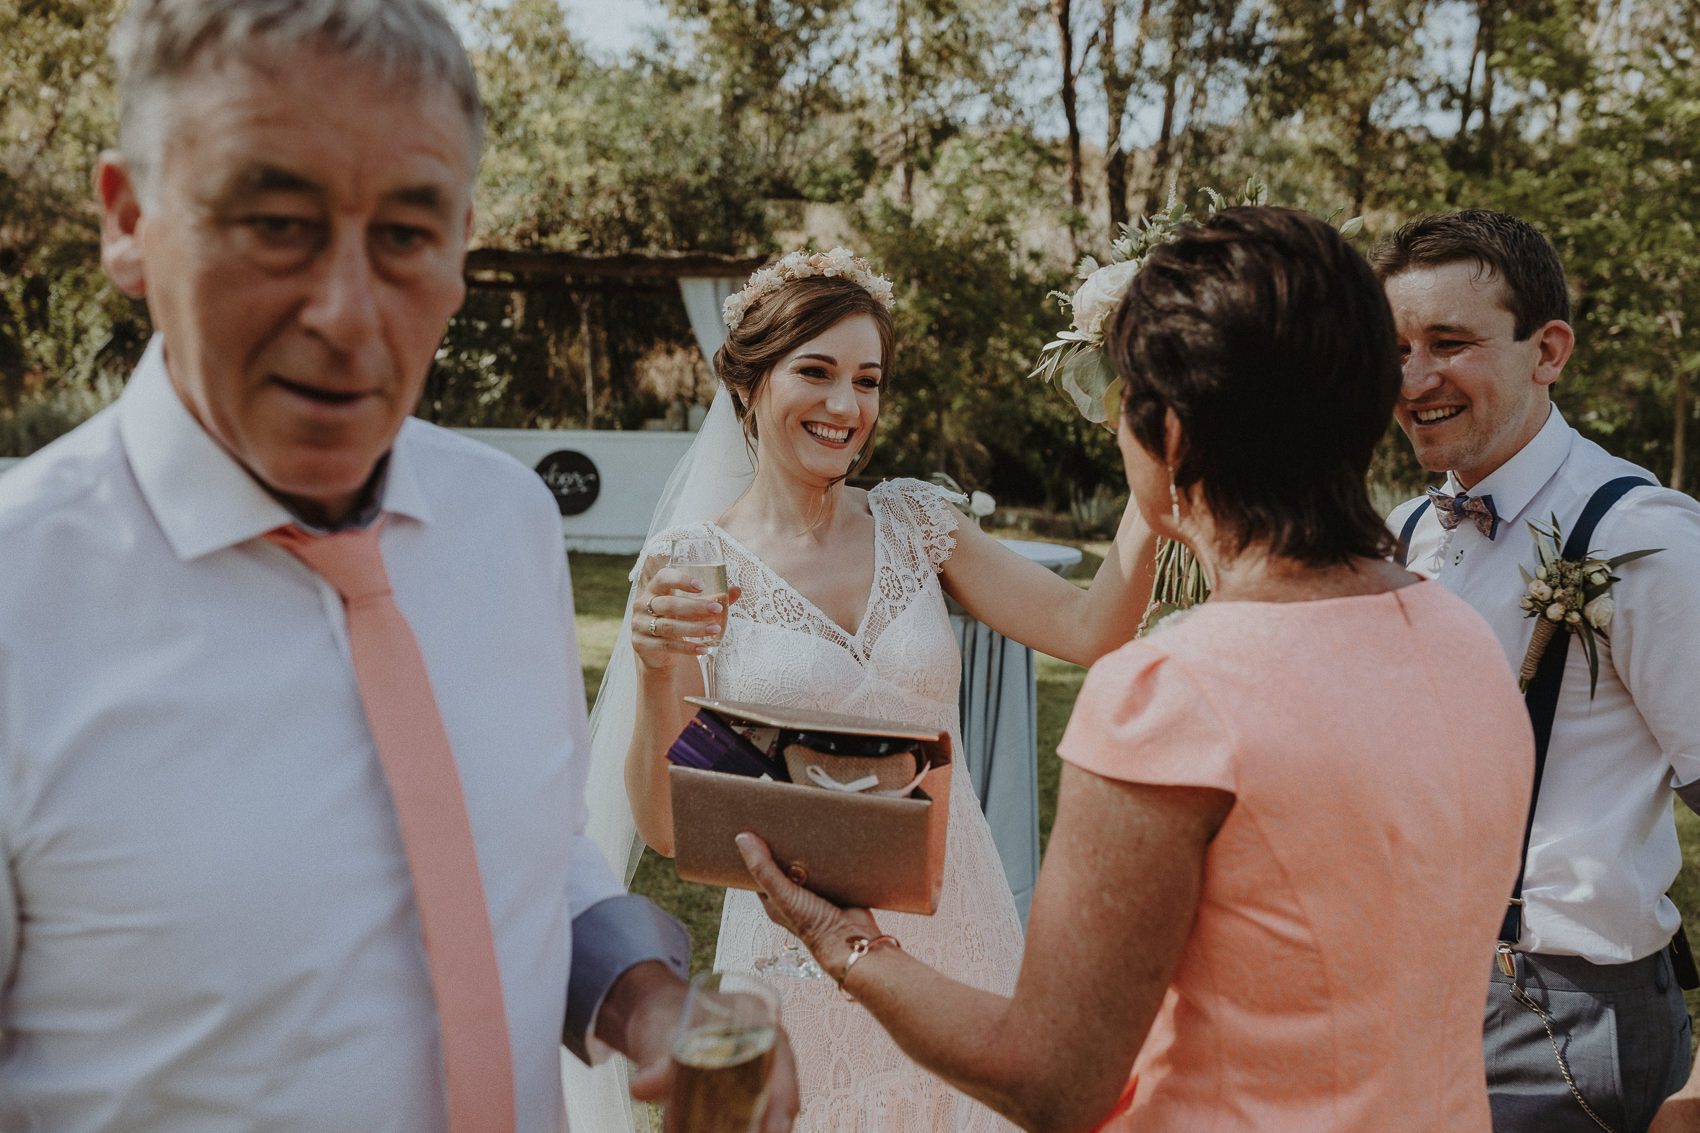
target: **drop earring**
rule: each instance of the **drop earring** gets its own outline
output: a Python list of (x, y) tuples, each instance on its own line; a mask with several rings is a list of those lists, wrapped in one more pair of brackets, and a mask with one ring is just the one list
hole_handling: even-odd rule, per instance
[(1171, 501), (1171, 518), (1174, 525), (1178, 530), (1181, 520), (1178, 493), (1172, 469), (1169, 484), (1169, 493)]

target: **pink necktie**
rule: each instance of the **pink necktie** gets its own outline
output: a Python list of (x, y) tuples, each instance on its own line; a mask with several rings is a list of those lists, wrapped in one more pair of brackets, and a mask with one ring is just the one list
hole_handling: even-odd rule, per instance
[(449, 1133), (512, 1133), (515, 1119), (511, 1054), (495, 948), (459, 776), (414, 634), (393, 598), (378, 544), (382, 520), (368, 528), (313, 536), (292, 525), (269, 532), (264, 538), (290, 551), (337, 590), (344, 602), (355, 677), (396, 811), (413, 882), (437, 1010), (444, 1061)]

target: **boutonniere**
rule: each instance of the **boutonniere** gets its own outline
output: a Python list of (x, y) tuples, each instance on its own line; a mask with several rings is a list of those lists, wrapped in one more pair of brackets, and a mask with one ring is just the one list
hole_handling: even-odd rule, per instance
[(1561, 558), (1562, 533), (1555, 514), (1548, 523), (1529, 522), (1539, 560), (1534, 573), (1519, 565), (1527, 589), (1519, 604), (1536, 623), (1519, 674), (1521, 690), (1532, 680), (1548, 644), (1560, 628), (1579, 637), (1588, 662), (1590, 677), (1590, 699), (1595, 693), (1598, 675), (1598, 639), (1610, 642), (1607, 630), (1614, 612), (1613, 584), (1621, 579), (1611, 572), (1622, 564), (1659, 552), (1662, 548), (1644, 549), (1604, 559), (1593, 553), (1580, 561)]

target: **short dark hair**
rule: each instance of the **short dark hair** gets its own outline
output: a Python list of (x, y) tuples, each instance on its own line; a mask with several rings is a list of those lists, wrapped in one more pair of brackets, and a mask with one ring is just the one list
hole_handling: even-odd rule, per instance
[(1475, 262), (1485, 275), (1503, 281), (1507, 308), (1514, 317), (1514, 337), (1522, 342), (1551, 320), (1571, 321), (1571, 306), (1563, 269), (1556, 249), (1536, 227), (1510, 214), (1482, 209), (1468, 209), (1451, 213), (1430, 215), (1407, 223), (1371, 253), (1371, 265), (1382, 281), (1414, 269), (1438, 267), (1457, 262)]
[(1368, 499), (1366, 479), (1372, 452), (1387, 428), (1402, 381), (1393, 319), (1382, 288), (1365, 262), (1330, 225), (1302, 213), (1268, 206), (1227, 208), (1154, 252), (1133, 280), (1115, 315), (1107, 342), (1112, 364), (1124, 384), (1123, 416), (1139, 445), (1163, 459), (1166, 411), (1175, 412), (1185, 443), (1172, 475), (1177, 488), (1198, 484), (1218, 528), (1239, 550), (1266, 540), (1270, 553), (1316, 566), (1391, 555), (1395, 542)]
[[(750, 409), (779, 362), (804, 343), (822, 335), (848, 318), (863, 314), (873, 317), (881, 347), (880, 389), (885, 390), (896, 340), (892, 316), (881, 301), (859, 284), (843, 276), (816, 276), (791, 280), (757, 300), (731, 330), (712, 361), (717, 375), (734, 397), (734, 410), (753, 449), (757, 438), (755, 417)], [(850, 476), (861, 470), (871, 458), (877, 427), (875, 423), (849, 471)]]

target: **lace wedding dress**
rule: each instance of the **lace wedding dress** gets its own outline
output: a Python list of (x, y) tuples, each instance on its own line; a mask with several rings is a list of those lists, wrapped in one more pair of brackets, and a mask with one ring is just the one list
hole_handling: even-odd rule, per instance
[[(853, 635), (828, 618), (734, 538), (710, 522), (667, 530), (662, 537), (713, 535), (724, 548), (729, 581), (742, 589), (715, 664), (721, 698), (871, 716), (946, 729), (960, 752), (958, 697), (961, 660), (936, 572), (955, 548), (956, 512), (941, 489), (916, 479), (885, 482), (868, 494), (875, 523), (875, 579), (862, 624)], [(778, 979), (785, 1023), (797, 1060), (803, 1102), (795, 1133), (974, 1133), (1013, 1130), (1014, 1126), (914, 1065), (864, 1009), (841, 998), (832, 979)], [(946, 864), (939, 910), (932, 917), (879, 911), (880, 928), (898, 939), (905, 951), (958, 980), (1005, 995), (1012, 994), (1021, 958), (1022, 935), (1011, 892), (968, 775), (958, 768), (952, 776)], [(788, 934), (771, 923), (752, 892), (729, 890), (724, 909), (715, 967), (749, 971), (757, 958), (777, 955)]]

